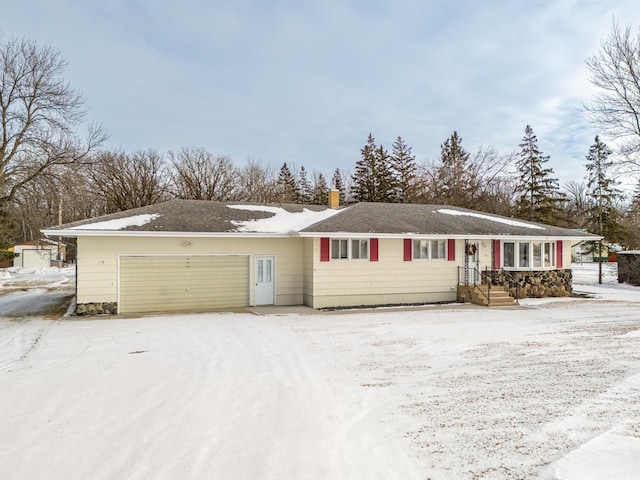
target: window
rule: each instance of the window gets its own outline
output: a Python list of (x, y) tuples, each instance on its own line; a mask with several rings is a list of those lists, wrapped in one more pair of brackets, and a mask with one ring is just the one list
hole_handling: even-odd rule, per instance
[(331, 259), (348, 259), (348, 240), (344, 239), (332, 239), (331, 244)]
[(544, 267), (551, 267), (555, 265), (555, 243), (551, 242), (544, 242)]
[(437, 240), (415, 239), (413, 241), (413, 259), (447, 259), (447, 252), (446, 248), (447, 242), (446, 240)]
[(521, 241), (518, 245), (519, 249), (518, 248), (519, 266), (521, 268), (528, 268), (530, 265), (530, 245), (527, 241), (526, 243), (522, 242)]
[(337, 260), (338, 259), (369, 259), (368, 240), (366, 239), (331, 239), (331, 259)]
[(431, 240), (431, 259), (446, 259), (446, 240)]
[(355, 239), (351, 241), (351, 259), (368, 259), (368, 240), (355, 240)]
[(534, 269), (553, 268), (555, 265), (555, 242), (528, 241), (526, 242), (503, 242), (503, 257), (502, 264), (503, 268), (515, 268)]
[(505, 242), (503, 245), (503, 266), (506, 268), (513, 268), (515, 265), (515, 243), (511, 242)]
[(428, 240), (413, 240), (413, 259), (429, 259), (429, 244)]
[(533, 267), (536, 268), (541, 268), (542, 266), (542, 243), (540, 242), (533, 242)]

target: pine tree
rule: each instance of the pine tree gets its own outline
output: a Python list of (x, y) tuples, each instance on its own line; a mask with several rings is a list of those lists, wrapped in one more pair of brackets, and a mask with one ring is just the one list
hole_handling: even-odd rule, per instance
[(622, 229), (623, 239), (623, 244), (629, 249), (640, 249), (640, 178), (635, 187), (632, 198), (622, 219), (624, 228)]
[(306, 169), (302, 165), (299, 172), (298, 188), (299, 194), (298, 202), (296, 203), (308, 204), (312, 202), (314, 192), (308, 179)]
[(368, 138), (367, 143), (361, 150), (361, 159), (356, 163), (355, 172), (352, 176), (353, 184), (353, 194), (356, 201), (363, 202), (390, 202), (393, 189), (393, 181), (389, 165), (389, 156), (386, 150), (381, 146), (376, 146), (374, 137), (370, 134)]
[(393, 194), (393, 201), (400, 203), (411, 203), (415, 198), (417, 189), (416, 185), (417, 165), (411, 148), (405, 144), (402, 138), (399, 135), (392, 146), (392, 152), (390, 156), (390, 167), (393, 177), (395, 188)]
[(332, 179), (332, 189), (339, 191), (339, 198), (340, 206), (344, 204), (346, 200), (346, 191), (343, 180), (342, 173), (339, 168), (335, 169)]
[(300, 199), (300, 192), (293, 175), (285, 161), (280, 170), (277, 183), (278, 191), (278, 200), (282, 203), (298, 203)]
[(522, 150), (516, 163), (516, 168), (519, 174), (515, 190), (517, 201), (517, 217), (531, 221), (552, 224), (558, 224), (561, 209), (560, 204), (564, 198), (560, 191), (557, 179), (552, 177), (554, 172), (552, 168), (545, 168), (544, 165), (549, 161), (549, 157), (543, 154), (539, 149), (537, 143), (537, 138), (530, 125), (526, 125), (525, 135), (520, 146)]
[(593, 207), (590, 212), (589, 221), (591, 230), (614, 241), (618, 226), (615, 202), (620, 196), (620, 190), (616, 188), (617, 182), (608, 176), (608, 172), (614, 163), (608, 159), (612, 152), (608, 146), (600, 141), (597, 135), (594, 144), (590, 147), (588, 155), (586, 156), (587, 182), (588, 193), (593, 201)]
[[(613, 151), (596, 136), (595, 142), (590, 148), (586, 157), (587, 161), (586, 168), (588, 173), (587, 177), (587, 184), (588, 194), (592, 201), (588, 221), (590, 230), (602, 235), (609, 241), (618, 241), (620, 223), (614, 203), (621, 193), (616, 187), (616, 182), (607, 175), (613, 163), (608, 159)], [(597, 242), (592, 250), (601, 259), (603, 255), (602, 248), (602, 242)], [(599, 262), (599, 283), (602, 283), (602, 269), (601, 262)]]
[(329, 189), (325, 178), (322, 173), (314, 174), (314, 181), (312, 203), (318, 205), (327, 205), (328, 199)]
[(436, 187), (437, 191), (436, 196), (439, 202), (449, 205), (454, 205), (469, 208), (473, 208), (473, 193), (471, 187), (471, 181), (469, 169), (469, 161), (470, 155), (461, 145), (461, 136), (460, 138), (455, 130), (452, 135), (441, 146), (441, 152), (440, 165), (436, 172)]

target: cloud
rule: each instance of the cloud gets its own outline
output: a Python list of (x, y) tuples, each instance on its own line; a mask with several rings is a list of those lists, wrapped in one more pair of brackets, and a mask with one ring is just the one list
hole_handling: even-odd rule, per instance
[(240, 162), (250, 156), (277, 167), (286, 161), (330, 174), (336, 168), (351, 170), (370, 131), (387, 148), (401, 134), (420, 160), (438, 157), (441, 143), (457, 129), (467, 150), (474, 151), (481, 145), (492, 145), (504, 153), (517, 149), (527, 124), (531, 124), (562, 182), (582, 178), (582, 162), (595, 133), (579, 107), (593, 95), (583, 60), (598, 50), (600, 40), (608, 34), (613, 16), (639, 26), (640, 12), (631, 0), (604, 2), (571, 0), (563, 1), (487, 2), (355, 1), (296, 2), (292, 0), (265, 2), (248, 1), (228, 2), (193, 0), (181, 3), (119, 0), (97, 3), (62, 0), (55, 2), (9, 2), (2, 14), (13, 20), (5, 34), (26, 35), (58, 48), (69, 61), (67, 80), (87, 96), (91, 120), (102, 122), (111, 134), (108, 147), (135, 150), (151, 147), (162, 150), (184, 146), (202, 146)]

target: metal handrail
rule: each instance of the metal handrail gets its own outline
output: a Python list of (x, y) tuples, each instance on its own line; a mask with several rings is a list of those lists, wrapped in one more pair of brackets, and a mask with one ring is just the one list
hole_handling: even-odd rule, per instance
[(480, 271), (474, 267), (458, 267), (458, 285), (463, 285), (467, 286), (472, 285), (490, 302), (491, 292), (491, 282), (486, 282)]

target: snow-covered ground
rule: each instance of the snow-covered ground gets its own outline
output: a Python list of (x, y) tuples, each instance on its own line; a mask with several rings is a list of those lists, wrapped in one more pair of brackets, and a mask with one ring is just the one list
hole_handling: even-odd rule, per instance
[(638, 479), (640, 470), (640, 288), (616, 284), (614, 266), (606, 265), (604, 285), (598, 285), (594, 265), (575, 266), (575, 288), (593, 298), (525, 300), (520, 307), (489, 309), (467, 304), (318, 314), (212, 314), (92, 319), (66, 317), (60, 320), (0, 318), (0, 478), (23, 479), (424, 479)]
[(19, 317), (35, 315), (43, 315), (56, 318), (65, 313), (70, 302), (75, 293), (75, 267), (63, 268), (52, 267), (46, 268), (12, 267), (0, 270), (0, 317)]

